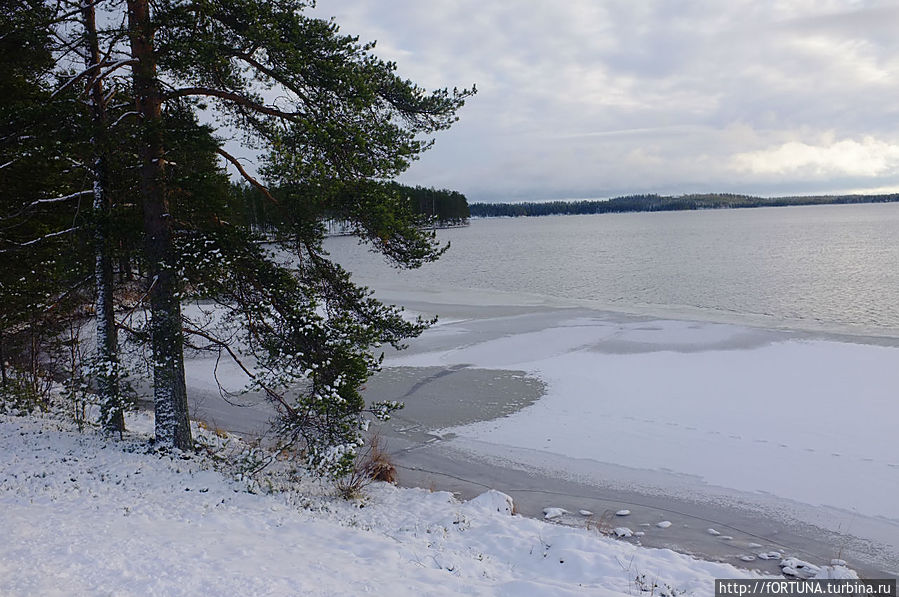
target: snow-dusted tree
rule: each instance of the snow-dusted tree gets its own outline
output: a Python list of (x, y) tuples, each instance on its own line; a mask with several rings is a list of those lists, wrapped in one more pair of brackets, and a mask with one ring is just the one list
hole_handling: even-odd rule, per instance
[(8, 363), (19, 371), (18, 382), (27, 379), (28, 392), (35, 394), (51, 357), (46, 344), (60, 331), (64, 319), (76, 313), (90, 287), (82, 264), (85, 253), (82, 249), (83, 221), (79, 216), (78, 204), (85, 195), (69, 161), (77, 142), (79, 122), (72, 122), (72, 96), (61, 96), (59, 101), (52, 101), (53, 78), (51, 74), (54, 65), (51, 36), (46, 24), (54, 14), (39, 2), (20, 0), (0, 3), (0, 130), (0, 262), (0, 359), (4, 389), (12, 383), (7, 374)]
[[(124, 413), (126, 402), (120, 384), (121, 370), (114, 307), (114, 291), (111, 220), (111, 194), (109, 166), (111, 147), (109, 139), (111, 133), (108, 115), (108, 104), (113, 95), (106, 92), (106, 78), (118, 68), (111, 69), (101, 50), (101, 42), (97, 26), (96, 9), (93, 2), (81, 0), (80, 4), (83, 45), (84, 75), (87, 102), (90, 112), (90, 147), (92, 155), (88, 168), (91, 178), (95, 267), (96, 356), (92, 367), (96, 381), (96, 390), (101, 410), (101, 424), (108, 432), (124, 431)], [(116, 68), (122, 64), (112, 64)]]
[[(443, 250), (400, 196), (384, 183), (406, 169), (432, 142), (420, 137), (451, 126), (469, 91), (425, 91), (396, 74), (395, 65), (372, 56), (372, 46), (340, 33), (335, 23), (305, 16), (306, 3), (293, 0), (249, 0), (196, 2), (128, 0), (135, 91), (145, 133), (141, 144), (143, 192), (151, 271), (157, 281), (153, 317), (159, 322), (157, 347), (168, 370), (166, 385), (177, 413), (182, 413), (183, 386), (177, 325), (179, 293), (190, 292), (219, 301), (221, 311), (215, 325), (204, 327), (186, 321), (187, 333), (231, 354), (245, 367), (253, 386), (264, 391), (280, 408), (287, 437), (300, 440), (311, 463), (333, 473), (347, 468), (365, 426), (360, 385), (379, 365), (371, 350), (383, 341), (398, 345), (424, 328), (425, 322), (406, 322), (397, 310), (381, 305), (326, 256), (321, 246), (324, 217), (345, 219), (356, 233), (398, 266), (413, 267), (437, 258)], [(190, 206), (165, 195), (167, 145), (158, 133), (160, 114), (175, 105), (190, 108), (205, 107), (265, 154), (264, 175), (279, 188), (274, 193), (257, 181), (234, 156), (219, 148), (218, 153), (264, 195), (279, 216), (278, 253), (261, 248), (250, 228), (217, 216), (215, 210), (194, 210), (192, 225), (182, 226)], [(381, 405), (368, 408), (382, 416), (396, 405)], [(178, 270), (166, 255), (179, 256)]]

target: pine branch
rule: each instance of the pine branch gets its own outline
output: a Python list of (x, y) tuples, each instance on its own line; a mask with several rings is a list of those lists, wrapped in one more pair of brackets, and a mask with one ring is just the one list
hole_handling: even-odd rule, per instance
[(174, 90), (164, 95), (163, 101), (185, 97), (194, 97), (198, 96), (213, 97), (231, 102), (253, 111), (275, 117), (294, 121), (301, 117), (303, 113), (295, 112), (285, 112), (272, 107), (263, 105), (237, 93), (210, 88), (200, 87), (188, 87)]
[(274, 204), (277, 205), (278, 201), (272, 196), (268, 188), (260, 183), (245, 170), (240, 162), (232, 155), (220, 148), (216, 148), (216, 152), (227, 160), (237, 168), (242, 177), (255, 187), (261, 191), (266, 198)]
[[(184, 326), (182, 328), (185, 333), (198, 336), (216, 345), (228, 353), (231, 358), (249, 378), (258, 382), (257, 377), (252, 371), (247, 368), (227, 343), (201, 330)], [(292, 418), (296, 416), (296, 411), (289, 404), (284, 397), (266, 386), (260, 383), (260, 385), (268, 396), (283, 406)]]

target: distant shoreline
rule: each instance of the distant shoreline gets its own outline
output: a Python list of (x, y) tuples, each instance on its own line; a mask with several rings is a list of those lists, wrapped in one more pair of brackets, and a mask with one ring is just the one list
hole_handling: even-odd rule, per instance
[(677, 196), (643, 195), (622, 196), (606, 200), (575, 200), (509, 203), (473, 203), (469, 205), (471, 217), (529, 217), (551, 215), (589, 215), (607, 213), (622, 213), (668, 211), (686, 211), (710, 209), (729, 209), (742, 208), (883, 203), (899, 202), (899, 194), (794, 196), (767, 198), (737, 194), (717, 193), (713, 194), (694, 194)]

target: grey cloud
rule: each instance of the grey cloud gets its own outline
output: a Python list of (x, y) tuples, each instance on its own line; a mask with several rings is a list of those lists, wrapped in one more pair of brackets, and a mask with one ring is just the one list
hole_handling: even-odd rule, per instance
[(773, 161), (798, 144), (825, 149), (839, 141), (861, 144), (867, 136), (888, 149), (899, 144), (899, 47), (884, 22), (895, 23), (899, 7), (893, 4), (828, 0), (784, 2), (689, 0), (647, 2), (585, 0), (512, 2), (461, 0), (439, 2), (345, 0), (319, 3), (318, 14), (334, 15), (345, 31), (379, 41), (376, 54), (397, 61), (400, 73), (430, 88), (478, 84), (479, 92), (464, 109), (456, 126), (438, 136), (436, 145), (403, 178), (410, 183), (452, 187), (467, 193), (471, 199), (595, 196), (636, 192), (744, 191), (770, 194), (887, 187), (899, 182), (890, 170), (851, 178), (832, 158), (809, 170), (739, 169), (737, 155), (760, 151)]

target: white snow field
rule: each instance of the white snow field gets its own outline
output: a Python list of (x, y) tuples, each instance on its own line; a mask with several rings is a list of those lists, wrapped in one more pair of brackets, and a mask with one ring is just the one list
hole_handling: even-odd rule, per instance
[[(467, 503), (457, 502), (451, 494), (373, 484), (363, 500), (352, 503), (328, 496), (328, 486), (307, 479), (291, 490), (250, 493), (248, 484), (214, 471), (212, 457), (147, 454), (148, 415), (129, 417), (130, 431), (122, 441), (106, 441), (90, 430), (80, 433), (60, 418), (0, 415), (0, 595), (168, 595), (393, 595), (506, 595), (512, 597), (582, 595), (638, 595), (656, 585), (651, 594), (713, 595), (713, 579), (754, 576), (729, 565), (700, 561), (671, 551), (643, 548), (603, 536), (595, 530), (572, 528), (511, 515), (510, 499), (493, 491)], [(812, 571), (820, 576), (852, 576), (852, 572), (840, 565)], [(208, 432), (204, 438), (237, 453)]]
[(896, 432), (899, 348), (837, 341), (790, 339), (787, 334), (773, 341), (754, 341), (751, 330), (731, 325), (669, 321), (617, 322), (579, 317), (536, 332), (515, 333), (438, 352), (394, 356), (388, 366), (449, 366), (465, 364), (479, 368), (526, 371), (547, 383), (547, 394), (533, 405), (506, 418), (448, 429), (459, 438), (548, 452), (635, 468), (669, 471), (701, 477), (706, 483), (751, 492), (766, 492), (808, 504), (828, 506), (899, 521), (899, 436)]

